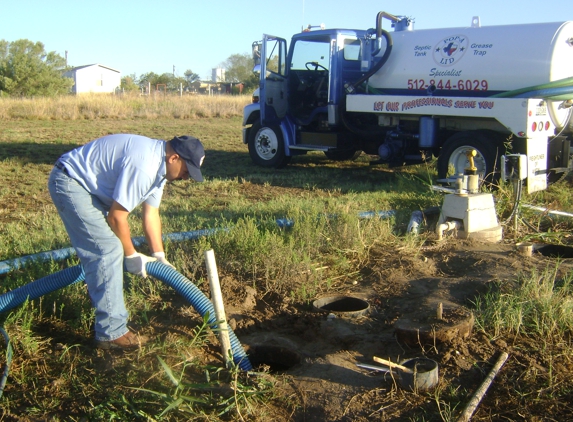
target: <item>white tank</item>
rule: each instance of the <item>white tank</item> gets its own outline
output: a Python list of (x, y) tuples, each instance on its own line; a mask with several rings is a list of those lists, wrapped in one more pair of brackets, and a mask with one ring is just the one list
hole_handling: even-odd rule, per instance
[[(427, 88), (433, 79), (439, 89), (456, 91), (457, 90), (503, 92), (538, 85), (573, 76), (573, 22), (550, 23), (419, 30), (391, 32), (394, 46), (387, 62), (379, 72), (370, 78), (370, 85), (376, 88), (406, 90)], [(442, 80), (441, 89), (437, 85)]]
[[(387, 62), (369, 81), (370, 86), (381, 90), (387, 94), (421, 94), (434, 86), (437, 90), (434, 95), (449, 96), (487, 96), (544, 84), (573, 76), (573, 22), (565, 22), (435, 29), (390, 32), (394, 47)], [(379, 55), (385, 53), (383, 48)]]

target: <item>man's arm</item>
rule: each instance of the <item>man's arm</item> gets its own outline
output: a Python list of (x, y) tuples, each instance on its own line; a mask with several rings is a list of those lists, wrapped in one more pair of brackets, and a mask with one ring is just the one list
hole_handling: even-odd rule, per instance
[(125, 208), (115, 201), (114, 200), (108, 213), (107, 220), (112, 230), (120, 240), (123, 246), (125, 256), (129, 256), (135, 253), (136, 251), (132, 243), (129, 225), (127, 220), (129, 213)]
[[(112, 230), (120, 240), (124, 248), (125, 262), (125, 267), (127, 271), (133, 274), (147, 277), (146, 266), (148, 262), (156, 261), (157, 257), (149, 257), (136, 251), (132, 241), (128, 221), (129, 212), (122, 206), (118, 203), (114, 201), (108, 214), (107, 220)], [(155, 235), (147, 236), (148, 232), (153, 232), (154, 229), (146, 228), (146, 224), (143, 225), (146, 231), (146, 236), (151, 247), (157, 243), (156, 240), (152, 240), (156, 243), (151, 243), (152, 239), (156, 239)], [(144, 210), (144, 220), (149, 219), (149, 215), (145, 218), (146, 213)], [(161, 242), (161, 235), (159, 234), (159, 242)], [(149, 224), (149, 226), (154, 227), (154, 224)], [(159, 233), (161, 229), (159, 225)]]
[(142, 205), (143, 225), (143, 229), (149, 248), (152, 253), (160, 252), (164, 251), (162, 239), (162, 231), (161, 222), (159, 214), (159, 209), (144, 202)]

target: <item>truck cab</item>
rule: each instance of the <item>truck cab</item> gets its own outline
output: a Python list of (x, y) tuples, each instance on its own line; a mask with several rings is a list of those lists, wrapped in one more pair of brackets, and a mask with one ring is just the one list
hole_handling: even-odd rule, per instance
[(340, 111), (344, 100), (343, 86), (346, 81), (354, 80), (360, 77), (360, 39), (366, 37), (366, 31), (333, 29), (329, 30), (305, 31), (293, 37), (288, 53), (286, 40), (269, 35), (264, 35), (262, 42), (253, 46), (254, 55), (261, 51), (260, 72), (259, 103), (250, 105), (245, 109), (243, 139), (248, 146), (251, 157), (255, 163), (262, 166), (280, 168), (287, 164), (292, 156), (312, 151), (322, 151), (331, 159), (350, 159), (360, 154), (360, 147), (345, 129), (341, 127)]

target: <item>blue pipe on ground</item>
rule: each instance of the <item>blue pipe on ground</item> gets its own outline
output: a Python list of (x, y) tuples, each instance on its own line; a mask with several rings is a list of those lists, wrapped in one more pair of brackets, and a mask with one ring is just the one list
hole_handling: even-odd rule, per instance
[[(75, 256), (76, 252), (73, 247), (70, 247), (46, 252), (44, 252), (0, 262), (0, 274), (4, 274), (17, 269), (25, 267), (25, 265), (31, 262), (45, 262), (50, 260), (59, 261)], [(167, 240), (175, 242), (189, 240), (195, 240), (201, 237), (213, 235), (218, 231), (223, 229), (213, 228), (215, 229), (204, 229), (187, 232), (172, 233), (163, 236), (163, 241)], [(132, 238), (135, 247), (140, 246), (147, 241), (144, 236)]]
[(6, 355), (5, 357), (6, 361), (5, 365), (4, 370), (0, 379), (0, 397), (2, 397), (7, 380), (12, 360), (13, 351), (10, 339), (8, 335), (4, 329), (0, 326), (0, 332), (4, 338), (6, 345)]
[[(394, 217), (396, 213), (393, 209), (388, 211), (376, 211), (358, 212), (358, 218), (363, 219), (369, 219), (378, 218), (382, 219)], [(280, 218), (276, 220), (277, 225), (281, 228), (292, 228), (294, 225), (294, 220), (286, 218)], [(329, 215), (325, 215), (321, 214), (319, 217), (325, 217), (328, 219), (337, 218), (336, 214)]]
[[(76, 253), (74, 247), (39, 253), (9, 260), (0, 261), (0, 275), (23, 267), (30, 262), (45, 262), (50, 260), (59, 261), (75, 256)], [(196, 231), (172, 233), (163, 236), (163, 241), (167, 240), (175, 242), (190, 240), (195, 240), (201, 237), (210, 236), (221, 230), (231, 230), (228, 228), (213, 228), (211, 229), (201, 229)], [(358, 214), (358, 218), (372, 218), (376, 217), (383, 218), (389, 218), (395, 215), (395, 211), (391, 210), (389, 211), (374, 211), (362, 212)], [(275, 221), (280, 228), (290, 228), (294, 226), (294, 221), (286, 218), (280, 218)], [(138, 247), (146, 242), (145, 237), (141, 236), (132, 238), (134, 246)]]
[[(27, 300), (34, 300), (46, 294), (77, 282), (85, 280), (85, 274), (80, 264), (52, 274), (8, 292), (0, 296), (0, 313), (14, 308), (22, 304)], [(173, 288), (185, 298), (203, 318), (209, 312), (209, 323), (216, 327), (215, 310), (210, 300), (188, 279), (172, 268), (159, 262), (150, 262), (145, 266), (148, 273)], [(229, 334), (234, 362), (244, 371), (252, 370), (251, 364), (234, 332), (229, 327)]]
[(66, 259), (75, 255), (77, 251), (72, 247), (46, 252), (42, 252), (35, 254), (0, 262), (0, 274), (5, 274), (13, 270), (25, 267), (28, 263), (37, 262), (45, 262), (50, 260), (59, 261)]

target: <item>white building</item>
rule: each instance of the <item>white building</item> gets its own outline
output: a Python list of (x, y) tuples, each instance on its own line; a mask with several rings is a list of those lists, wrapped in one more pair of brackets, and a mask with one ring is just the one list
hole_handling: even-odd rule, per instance
[(92, 64), (83, 66), (75, 67), (64, 73), (64, 76), (72, 78), (75, 81), (71, 91), (76, 94), (85, 93), (112, 93), (119, 89), (121, 84), (121, 72), (109, 67), (98, 64)]
[(221, 68), (213, 68), (212, 71), (212, 77), (211, 81), (216, 83), (219, 82), (225, 82), (225, 69)]

